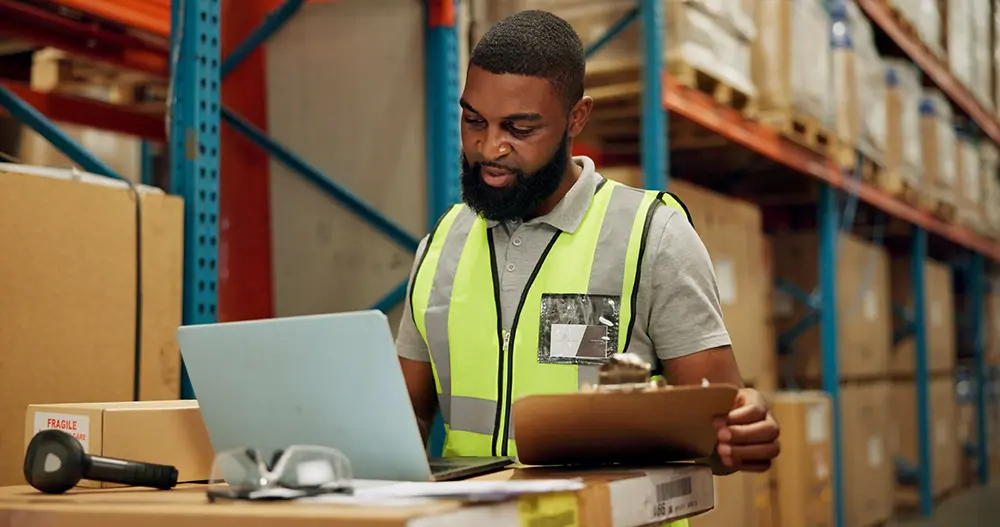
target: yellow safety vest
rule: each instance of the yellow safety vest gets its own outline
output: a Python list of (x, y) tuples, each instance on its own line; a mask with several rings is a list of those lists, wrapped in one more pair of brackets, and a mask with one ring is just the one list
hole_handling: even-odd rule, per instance
[[(429, 349), (439, 403), (445, 425), (444, 456), (516, 456), (510, 412), (512, 402), (522, 395), (578, 392), (582, 382), (597, 382), (597, 365), (542, 363), (539, 358), (540, 336), (549, 333), (540, 321), (544, 295), (589, 295), (619, 300), (618, 324), (607, 333), (618, 345), (611, 344), (614, 351), (626, 351), (632, 334), (638, 280), (650, 221), (657, 206), (665, 204), (690, 216), (681, 201), (670, 193), (635, 189), (609, 180), (602, 180), (578, 229), (574, 233), (557, 232), (543, 253), (523, 291), (510, 329), (502, 327), (498, 283), (492, 234), (485, 221), (461, 203), (450, 208), (430, 233), (411, 285), (410, 302), (414, 322)], [(685, 526), (684, 520), (672, 525)]]

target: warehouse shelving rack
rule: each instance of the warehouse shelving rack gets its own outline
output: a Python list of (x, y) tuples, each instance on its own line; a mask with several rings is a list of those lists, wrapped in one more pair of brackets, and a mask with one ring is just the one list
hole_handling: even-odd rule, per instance
[[(837, 239), (842, 221), (836, 194), (842, 193), (866, 203), (888, 215), (908, 222), (912, 227), (911, 262), (913, 309), (903, 314), (904, 328), (896, 337), (912, 334), (916, 345), (917, 420), (918, 432), (918, 474), (921, 513), (930, 515), (933, 509), (928, 378), (928, 355), (925, 316), (924, 262), (927, 256), (929, 233), (969, 250), (969, 258), (963, 267), (969, 297), (968, 328), (973, 338), (976, 402), (978, 478), (985, 485), (989, 475), (986, 422), (983, 306), (985, 260), (1000, 261), (1000, 247), (958, 225), (943, 222), (900, 201), (842, 171), (832, 161), (802, 149), (790, 148), (789, 142), (762, 125), (748, 120), (737, 111), (716, 105), (710, 96), (688, 89), (663, 72), (659, 59), (663, 52), (664, 33), (662, 0), (638, 0), (638, 5), (587, 51), (593, 53), (635, 20), (642, 26), (643, 86), (641, 154), (644, 186), (651, 189), (664, 189), (669, 181), (666, 153), (669, 149), (665, 115), (668, 110), (740, 145), (821, 182), (817, 206), (819, 245), (819, 288), (813, 293), (795, 290), (780, 280), (777, 285), (813, 309), (813, 316), (789, 332), (802, 332), (806, 324), (819, 323), (822, 361), (822, 389), (831, 396), (833, 429), (833, 481), (835, 525), (844, 525), (843, 471), (839, 388), (837, 318), (835, 298), (837, 287)], [(1000, 119), (986, 111), (940, 62), (907, 36), (878, 0), (857, 0), (858, 5), (878, 28), (887, 33), (934, 82), (974, 120), (988, 136), (1000, 145)], [(831, 44), (834, 48), (851, 46), (849, 41), (831, 26)], [(845, 11), (839, 0), (831, 0), (826, 4), (831, 13)], [(832, 16), (832, 24), (843, 23), (843, 19)]]
[[(221, 0), (172, 0), (169, 50), (153, 50), (142, 60), (85, 46), (67, 36), (85, 37), (91, 29), (65, 21), (50, 21), (62, 29), (54, 32), (51, 26), (1, 23), (15, 18), (0, 16), (0, 32), (12, 32), (42, 43), (87, 54), (167, 77), (172, 72), (168, 135), (160, 118), (54, 94), (41, 94), (15, 82), (0, 82), (0, 106), (32, 127), (87, 171), (121, 178), (64, 134), (49, 119), (121, 131), (166, 144), (171, 160), (171, 192), (185, 197), (184, 324), (201, 324), (220, 320), (219, 299), (225, 289), (220, 282), (220, 254), (227, 241), (220, 231), (220, 151), (231, 152), (220, 138), (221, 123), (227, 123), (280, 162), (288, 166), (402, 246), (415, 250), (418, 240), (285, 147), (267, 136), (262, 127), (222, 104), (223, 80), (301, 8), (305, 0), (284, 0), (227, 56), (222, 58)], [(641, 161), (645, 188), (665, 190), (669, 182), (668, 111), (822, 183), (817, 207), (820, 279), (817, 293), (789, 291), (813, 307), (821, 332), (823, 387), (833, 401), (834, 464), (833, 477), (837, 527), (843, 525), (842, 466), (840, 445), (836, 316), (836, 241), (841, 223), (836, 194), (845, 193), (913, 226), (912, 258), (914, 308), (908, 317), (915, 338), (921, 511), (932, 512), (930, 437), (923, 263), (928, 251), (928, 236), (933, 235), (970, 251), (965, 267), (970, 297), (969, 327), (974, 339), (980, 483), (988, 480), (984, 391), (983, 276), (987, 261), (1000, 262), (1000, 247), (959, 226), (938, 220), (859, 181), (827, 159), (793, 147), (771, 130), (717, 104), (709, 96), (686, 88), (664, 72), (659, 61), (646, 59), (643, 66)], [(458, 37), (456, 0), (423, 0), (426, 6), (427, 228), (459, 197)], [(1000, 121), (980, 106), (939, 61), (912, 42), (878, 0), (856, 0), (865, 13), (907, 53), (915, 63), (995, 141), (1000, 143)], [(640, 23), (643, 57), (661, 57), (664, 41), (663, 0), (637, 0), (637, 6), (587, 51), (590, 55), (632, 23)], [(399, 284), (373, 307), (386, 310), (403, 297), (406, 283)], [(0, 5), (0, 13), (9, 15), (21, 8), (8, 2)], [(269, 246), (255, 255), (269, 260)], [(193, 396), (189, 384), (184, 383), (183, 396)], [(123, 41), (121, 47), (148, 45)], [(440, 448), (440, 427), (434, 440)]]

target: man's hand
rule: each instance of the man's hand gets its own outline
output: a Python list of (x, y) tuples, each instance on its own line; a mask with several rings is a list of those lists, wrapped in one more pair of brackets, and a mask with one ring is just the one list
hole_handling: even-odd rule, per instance
[(751, 388), (739, 389), (732, 411), (724, 418), (717, 418), (714, 423), (718, 432), (718, 440), (717, 453), (723, 464), (734, 469), (753, 472), (763, 472), (770, 468), (772, 460), (777, 457), (780, 451), (779, 438), (779, 425), (770, 413), (767, 401), (761, 393)]

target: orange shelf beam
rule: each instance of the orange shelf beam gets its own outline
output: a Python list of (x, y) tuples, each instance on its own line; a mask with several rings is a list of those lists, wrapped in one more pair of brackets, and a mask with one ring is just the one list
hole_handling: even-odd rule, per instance
[[(125, 26), (142, 30), (164, 37), (169, 37), (171, 21), (171, 5), (170, 0), (57, 0), (55, 3)], [(188, 2), (193, 6), (196, 2)]]
[[(4, 80), (0, 80), (0, 84), (9, 89), (20, 98), (53, 121), (69, 123), (136, 136), (142, 138), (162, 142), (166, 137), (166, 125), (162, 113), (143, 113), (126, 107), (83, 98), (54, 93), (49, 93), (34, 91), (26, 83)], [(7, 114), (1, 107), (0, 114)]]
[(956, 79), (947, 67), (926, 49), (920, 42), (903, 30), (886, 6), (877, 0), (857, 0), (858, 4), (874, 23), (883, 30), (938, 87), (943, 92), (970, 116), (995, 143), (1000, 144), (1000, 119), (984, 107), (965, 85)]
[(746, 119), (737, 111), (717, 103), (708, 95), (688, 88), (669, 75), (665, 74), (663, 102), (667, 109), (696, 123), (734, 142), (799, 172), (858, 196), (862, 200), (892, 216), (899, 218), (966, 248), (974, 250), (1000, 263), (1000, 245), (976, 234), (968, 228), (943, 221), (900, 200), (880, 188), (864, 182), (859, 182), (840, 171), (832, 161), (784, 138), (766, 126)]

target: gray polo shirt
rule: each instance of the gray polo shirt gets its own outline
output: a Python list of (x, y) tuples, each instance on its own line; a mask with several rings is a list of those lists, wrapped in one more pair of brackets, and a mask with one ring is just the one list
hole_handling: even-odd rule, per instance
[[(706, 248), (685, 216), (674, 208), (663, 206), (657, 208), (652, 219), (638, 287), (635, 327), (629, 350), (652, 362), (655, 357), (665, 360), (731, 344), (723, 319), (713, 266)], [(550, 213), (527, 221), (501, 224), (492, 221), (487, 225), (493, 230), (503, 323), (506, 330), (511, 327), (518, 302), (533, 268), (556, 230), (572, 233), (578, 228), (601, 180), (591, 159), (579, 155), (573, 160), (583, 168), (580, 178)], [(396, 341), (397, 353), (404, 358), (426, 362), (430, 360), (428, 349), (413, 322), (408, 301), (406, 301)], [(419, 245), (410, 280), (426, 244), (426, 236)]]

